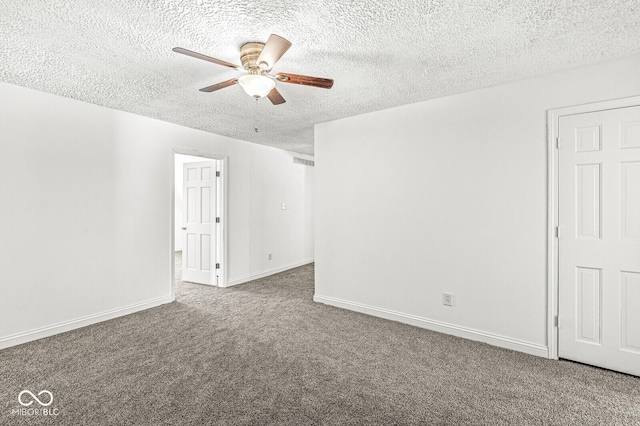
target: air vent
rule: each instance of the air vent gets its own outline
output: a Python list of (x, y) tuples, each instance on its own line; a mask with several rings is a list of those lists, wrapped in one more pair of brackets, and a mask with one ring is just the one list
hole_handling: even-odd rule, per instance
[(296, 157), (293, 158), (293, 163), (296, 164), (300, 164), (309, 166), (314, 167), (314, 161)]

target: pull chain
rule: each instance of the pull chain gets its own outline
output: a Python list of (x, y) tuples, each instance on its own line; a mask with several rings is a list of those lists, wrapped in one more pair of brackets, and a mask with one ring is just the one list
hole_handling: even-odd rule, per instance
[(258, 105), (259, 97), (255, 97), (255, 105), (254, 124), (254, 129), (255, 133), (258, 133), (259, 131), (258, 126), (257, 128), (258, 116)]

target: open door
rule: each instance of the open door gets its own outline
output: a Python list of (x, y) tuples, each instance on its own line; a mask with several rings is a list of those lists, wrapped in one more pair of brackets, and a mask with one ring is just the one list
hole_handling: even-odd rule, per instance
[(217, 247), (216, 228), (216, 182), (217, 176), (215, 160), (206, 161), (186, 163), (183, 166), (183, 222), (182, 226), (183, 238), (182, 280), (191, 282), (210, 285), (216, 285), (216, 251)]
[(640, 376), (640, 106), (622, 108), (563, 116), (559, 120), (559, 290), (559, 357)]

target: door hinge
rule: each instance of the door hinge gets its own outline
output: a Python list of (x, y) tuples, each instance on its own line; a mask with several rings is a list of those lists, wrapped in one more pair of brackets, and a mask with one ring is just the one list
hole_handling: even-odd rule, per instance
[(220, 177), (220, 171), (216, 171), (216, 177)]
[(220, 217), (216, 217), (216, 223), (220, 223)]
[(216, 263), (215, 267), (216, 269), (220, 269), (220, 264), (218, 263)]
[(561, 145), (559, 137), (556, 137), (556, 148), (559, 149), (561, 148)]
[(559, 328), (559, 317), (560, 316), (556, 315), (554, 317), (554, 326)]
[(556, 226), (556, 232), (555, 230), (556, 238), (560, 239), (561, 237), (561, 228), (560, 226)]

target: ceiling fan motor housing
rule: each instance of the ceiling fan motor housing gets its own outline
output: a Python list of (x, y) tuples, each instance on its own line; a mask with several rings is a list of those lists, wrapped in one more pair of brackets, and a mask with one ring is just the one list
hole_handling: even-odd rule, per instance
[(265, 45), (264, 43), (255, 42), (251, 42), (245, 44), (241, 46), (240, 57), (242, 65), (245, 70), (251, 74), (266, 75), (268, 70), (261, 68), (257, 62), (258, 59)]

